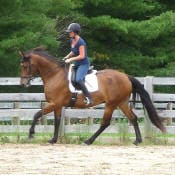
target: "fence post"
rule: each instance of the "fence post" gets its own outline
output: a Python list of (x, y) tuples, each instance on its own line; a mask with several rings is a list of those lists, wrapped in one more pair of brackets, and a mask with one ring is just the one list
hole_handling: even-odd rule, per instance
[[(45, 115), (41, 117), (40, 122), (41, 125), (47, 125), (47, 115), (46, 117)], [(46, 102), (41, 102), (41, 109), (42, 109), (48, 104)]]
[[(16, 130), (18, 133), (19, 129), (20, 121), (20, 117), (18, 116), (13, 116), (12, 119), (12, 125), (16, 125), (17, 126), (17, 130)], [(14, 102), (14, 109), (19, 109), (19, 102)]]
[(59, 136), (62, 140), (62, 138), (65, 134), (65, 107), (62, 107), (61, 116), (60, 124), (59, 131)]
[[(20, 128), (20, 116), (14, 116), (13, 118), (12, 116), (12, 121), (11, 121), (13, 126), (16, 128), (15, 131), (17, 135), (16, 134), (17, 138), (17, 143), (20, 139), (20, 132), (19, 134)], [(20, 108), (19, 105), (20, 107), (19, 102), (14, 102), (14, 109), (19, 109)]]
[[(172, 102), (168, 102), (167, 106), (167, 110), (173, 110), (173, 103)], [(167, 123), (165, 124), (169, 125), (172, 125), (172, 118), (170, 117), (168, 117), (166, 121)]]
[[(145, 118), (144, 123), (144, 130), (145, 138), (152, 138), (153, 136), (153, 129), (152, 124), (149, 118), (146, 110), (145, 109), (144, 107)], [(149, 93), (151, 99), (153, 102), (153, 76), (146, 76), (144, 79), (144, 86), (145, 90)]]

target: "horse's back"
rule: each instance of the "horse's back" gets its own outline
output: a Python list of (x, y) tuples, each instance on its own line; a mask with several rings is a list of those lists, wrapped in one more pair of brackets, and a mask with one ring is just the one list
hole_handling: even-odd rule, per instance
[(116, 101), (120, 101), (120, 99), (127, 99), (130, 95), (132, 91), (132, 86), (131, 82), (128, 77), (128, 75), (124, 73), (117, 70), (109, 69), (105, 69), (97, 72), (97, 76), (99, 85), (99, 91), (105, 95), (109, 100), (112, 99), (110, 100), (119, 99)]
[(103, 69), (105, 70), (101, 70), (97, 72), (97, 76), (100, 82), (101, 81), (107, 81), (110, 83), (108, 84), (119, 83), (124, 83), (132, 85), (131, 84), (131, 83), (129, 79), (127, 74), (124, 73), (117, 70), (111, 69)]

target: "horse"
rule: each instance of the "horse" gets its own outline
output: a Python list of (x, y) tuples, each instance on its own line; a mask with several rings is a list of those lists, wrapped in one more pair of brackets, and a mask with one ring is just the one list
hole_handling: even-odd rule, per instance
[[(99, 135), (110, 125), (110, 121), (114, 110), (118, 107), (124, 114), (129, 120), (133, 126), (135, 131), (136, 138), (133, 144), (137, 145), (142, 142), (142, 138), (137, 119), (137, 115), (133, 111), (129, 105), (129, 99), (132, 93), (135, 94), (139, 94), (142, 103), (145, 108), (152, 123), (163, 132), (165, 132), (165, 128), (162, 123), (160, 118), (157, 113), (148, 93), (144, 88), (140, 82), (135, 78), (117, 70), (111, 69), (106, 69), (102, 70), (98, 70), (96, 74), (98, 82), (99, 89), (91, 94), (94, 103), (87, 106), (84, 102), (84, 95), (81, 93), (77, 95), (77, 99), (74, 105), (75, 108), (88, 108), (105, 102), (105, 107), (102, 121), (99, 129), (88, 139), (84, 141), (84, 144), (88, 145), (92, 144)], [(29, 131), (29, 139), (33, 138), (35, 133), (35, 126), (37, 122), (42, 116), (54, 111), (54, 131), (53, 136), (48, 142), (52, 144), (56, 143), (58, 138), (58, 131), (60, 123), (61, 113), (61, 108), (69, 106), (72, 95), (69, 89), (68, 84), (68, 66), (64, 66), (67, 64), (63, 60), (59, 60), (50, 54), (45, 50), (41, 48), (36, 48), (26, 52), (19, 51), (21, 62), (20, 66), (21, 70), (20, 84), (25, 87), (29, 86), (31, 81), (38, 73), (43, 81), (45, 97), (48, 105), (44, 107), (35, 114)]]

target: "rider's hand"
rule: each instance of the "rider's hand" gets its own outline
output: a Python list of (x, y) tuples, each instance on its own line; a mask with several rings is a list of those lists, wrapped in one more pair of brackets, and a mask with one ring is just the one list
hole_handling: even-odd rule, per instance
[(66, 58), (65, 62), (68, 63), (72, 62), (74, 60), (71, 58), (67, 59)]
[(67, 57), (65, 57), (62, 59), (64, 61), (69, 58)]

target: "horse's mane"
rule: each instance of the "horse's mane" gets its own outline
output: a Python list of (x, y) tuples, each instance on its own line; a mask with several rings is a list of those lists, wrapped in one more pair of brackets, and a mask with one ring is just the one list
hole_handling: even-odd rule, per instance
[(64, 61), (55, 57), (48, 53), (47, 48), (43, 46), (38, 46), (40, 47), (33, 48), (32, 50), (28, 51), (28, 55), (29, 53), (33, 53), (37, 55), (41, 56), (46, 59), (48, 59), (48, 60), (53, 62), (57, 64), (62, 66), (65, 65)]

